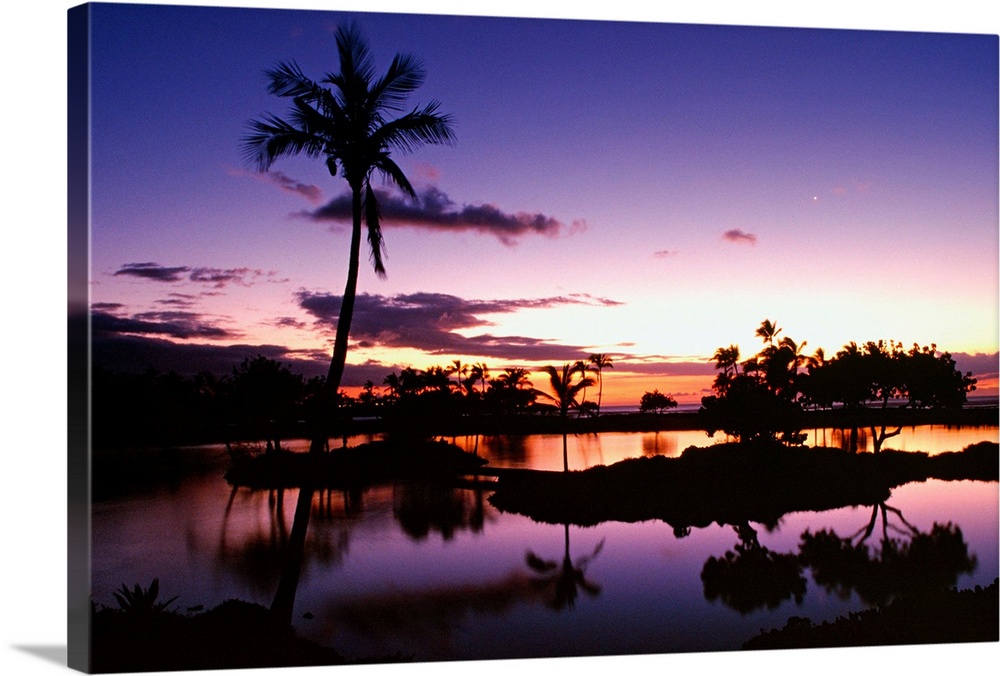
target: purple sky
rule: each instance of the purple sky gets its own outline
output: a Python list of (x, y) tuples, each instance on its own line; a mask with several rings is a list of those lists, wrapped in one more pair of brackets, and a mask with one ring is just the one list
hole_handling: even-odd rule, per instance
[[(286, 102), (266, 93), (263, 71), (281, 60), (295, 60), (314, 79), (338, 67), (332, 32), (341, 21), (359, 21), (382, 71), (397, 51), (413, 52), (426, 64), (427, 81), (410, 100), (414, 106), (436, 99), (455, 119), (455, 146), (423, 148), (398, 160), (418, 190), (417, 202), (384, 194), (388, 279), (380, 280), (366, 266), (346, 385), (355, 385), (395, 367), (482, 361), (494, 367), (559, 363), (599, 352), (613, 354), (623, 400), (656, 377), (687, 375), (721, 346), (737, 343), (748, 356), (759, 347), (752, 332), (769, 317), (789, 336), (832, 353), (849, 341), (893, 339), (969, 354), (997, 352), (997, 37), (984, 35), (188, 7), (103, 5), (94, 11), (92, 299), (102, 338), (122, 338), (148, 355), (176, 344), (190, 367), (214, 356), (232, 361), (257, 348), (279, 358), (326, 361), (346, 268), (345, 183), (331, 179), (322, 163), (302, 158), (279, 160), (268, 175), (256, 174), (239, 153), (247, 121), (264, 113), (285, 114)], [(983, 374), (996, 370), (994, 356), (968, 365)], [(696, 396), (677, 380), (675, 393)]]

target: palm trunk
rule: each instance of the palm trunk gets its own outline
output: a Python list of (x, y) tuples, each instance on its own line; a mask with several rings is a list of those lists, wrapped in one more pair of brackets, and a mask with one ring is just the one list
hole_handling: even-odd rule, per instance
[(349, 337), (350, 327), (352, 321), (357, 289), (357, 282), (360, 264), (361, 228), (362, 215), (361, 200), (361, 186), (352, 186), (352, 204), (353, 218), (348, 275), (338, 320), (334, 346), (320, 410), (320, 420), (316, 421), (316, 426), (310, 448), (310, 452), (320, 452), (325, 448), (330, 435), (329, 423), (333, 413), (333, 408), (345, 368)]
[(291, 534), (284, 551), (280, 577), (275, 596), (270, 607), (271, 612), (284, 627), (291, 625), (296, 594), (304, 558), (305, 543), (314, 490), (311, 486), (302, 486), (299, 490)]
[(564, 472), (568, 472), (568, 454), (567, 447), (568, 409), (564, 408), (561, 412), (563, 431), (563, 443), (562, 447), (564, 467)]
[(599, 366), (598, 371), (599, 388), (598, 399), (596, 415), (599, 417), (602, 403), (603, 385), (603, 381), (602, 370)]

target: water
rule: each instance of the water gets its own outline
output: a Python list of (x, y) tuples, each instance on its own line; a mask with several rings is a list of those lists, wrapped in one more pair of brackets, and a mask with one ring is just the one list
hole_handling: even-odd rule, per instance
[[(791, 592), (768, 604), (709, 595), (701, 574), (709, 558), (721, 558), (756, 536), (756, 544), (777, 555), (797, 552), (803, 533), (831, 529), (844, 538), (863, 530), (872, 518), (872, 507), (851, 507), (825, 512), (787, 514), (772, 531), (751, 522), (741, 532), (729, 525), (696, 529), (680, 538), (665, 522), (606, 523), (588, 529), (536, 523), (523, 516), (500, 513), (487, 502), (487, 492), (437, 487), (414, 482), (375, 487), (351, 495), (340, 491), (315, 493), (293, 619), (297, 632), (355, 658), (400, 653), (422, 660), (439, 660), (732, 650), (764, 629), (779, 627), (796, 614), (820, 622), (869, 606), (856, 588), (840, 594), (816, 583), (811, 567), (801, 569), (804, 587), (799, 599)], [(269, 605), (276, 589), (281, 555), (291, 527), (298, 492), (232, 490), (222, 478), (224, 454), (218, 446), (187, 450), (219, 461), (171, 483), (95, 503), (93, 510), (93, 598), (98, 603), (114, 607), (112, 592), (123, 583), (146, 585), (156, 576), (164, 595), (179, 596), (175, 608), (211, 607), (231, 597)], [(958, 587), (987, 586), (998, 574), (998, 483), (929, 481), (898, 487), (887, 502), (888, 534), (903, 541), (938, 524), (957, 524), (975, 565), (954, 575)], [(712, 443), (701, 431), (586, 435), (569, 438), (570, 468), (607, 464), (644, 454), (678, 455), (687, 445)], [(493, 466), (562, 468), (562, 437), (539, 435), (520, 438), (459, 438), (454, 441), (487, 457)], [(910, 428), (886, 446), (938, 453), (998, 437), (997, 427), (957, 428)], [(559, 584), (567, 547), (573, 569), (572, 584)], [(881, 520), (868, 542), (878, 551)]]

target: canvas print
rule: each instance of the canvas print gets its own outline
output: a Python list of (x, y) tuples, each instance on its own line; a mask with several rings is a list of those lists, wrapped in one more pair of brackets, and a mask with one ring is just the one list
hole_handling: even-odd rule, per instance
[(69, 666), (90, 672), (130, 672), (998, 642), (998, 37), (994, 35), (250, 8), (94, 3), (69, 10), (70, 393)]

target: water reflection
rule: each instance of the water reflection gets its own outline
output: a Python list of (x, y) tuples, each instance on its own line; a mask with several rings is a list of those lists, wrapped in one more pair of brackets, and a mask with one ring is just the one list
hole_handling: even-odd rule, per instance
[[(350, 540), (350, 523), (362, 509), (362, 492), (304, 489), (251, 490), (233, 487), (223, 512), (215, 559), (216, 565), (245, 582), (258, 593), (265, 594), (277, 589), (271, 609), (277, 608), (281, 616), (289, 619), (301, 568), (307, 560), (326, 567), (339, 566), (348, 555)], [(251, 505), (266, 500), (265, 518), (249, 524), (244, 520), (234, 527), (231, 517), (235, 506), (240, 501)], [(290, 526), (285, 507), (286, 493), (293, 493), (295, 509)], [(311, 519), (315, 526), (308, 528)]]
[[(188, 476), (174, 487), (94, 504), (94, 600), (113, 604), (110, 590), (159, 577), (165, 597), (179, 596), (182, 607), (212, 607), (231, 597), (267, 604), (277, 603), (278, 589), (292, 590), (289, 615), (297, 633), (361, 659), (399, 653), (419, 659), (484, 659), (606, 652), (660, 652), (735, 649), (762, 628), (782, 626), (790, 612), (821, 622), (925, 587), (988, 585), (996, 576), (997, 483), (931, 481), (895, 488), (888, 500), (864, 507), (789, 514), (766, 531), (758, 521), (682, 526), (675, 534), (684, 539), (665, 543), (670, 522), (606, 523), (588, 529), (535, 523), (524, 517), (500, 513), (484, 500), (487, 491), (415, 483), (388, 485), (347, 492), (315, 490), (306, 502), (303, 491), (231, 491), (220, 477)], [(669, 432), (603, 436), (586, 451), (609, 462), (621, 455), (672, 455), (689, 445)], [(480, 437), (478, 449), (495, 466), (546, 466), (549, 440), (530, 437)], [(965, 431), (965, 438), (945, 435), (937, 450), (954, 450), (997, 434), (995, 428)], [(295, 523), (300, 503), (308, 505), (304, 537), (295, 545)], [(561, 468), (561, 440), (556, 436), (551, 465)], [(902, 439), (928, 448), (917, 433)], [(621, 637), (623, 621), (636, 627)], [(719, 570), (705, 575), (711, 559)]]
[(439, 532), (444, 540), (452, 540), (458, 530), (469, 530), (477, 533), (482, 531), (485, 521), (485, 499), (482, 490), (458, 490), (441, 484), (425, 482), (404, 482), (393, 487), (393, 513), (404, 532), (412, 538), (419, 540), (427, 538), (431, 532)]
[(793, 596), (797, 605), (801, 604), (806, 590), (806, 580), (802, 573), (802, 567), (796, 555), (773, 552), (759, 543), (756, 530), (751, 527), (747, 521), (732, 527), (738, 535), (738, 543), (721, 558), (711, 557), (706, 561), (701, 574), (705, 598), (711, 601), (719, 599), (726, 605), (744, 614), (765, 607), (774, 609)]
[[(832, 530), (824, 529), (812, 534), (808, 529), (801, 537), (800, 556), (803, 565), (812, 567), (815, 582), (844, 599), (854, 591), (868, 605), (883, 605), (900, 596), (919, 594), (955, 586), (959, 575), (973, 572), (977, 565), (976, 556), (970, 554), (961, 529), (950, 522), (942, 523), (935, 522), (929, 531), (921, 532), (904, 519), (901, 511), (883, 503), (873, 506), (870, 522), (853, 535), (841, 538)], [(866, 542), (875, 529), (879, 513), (882, 521), (882, 536), (878, 548), (870, 548)], [(890, 515), (896, 517), (902, 527), (890, 523)], [(891, 537), (890, 530), (898, 533), (903, 537)]]
[[(756, 530), (746, 522), (733, 527), (739, 537), (736, 546), (721, 557), (712, 556), (706, 561), (701, 574), (705, 598), (712, 602), (717, 599), (743, 614), (765, 607), (774, 609), (793, 596), (797, 605), (801, 604), (807, 587), (803, 571), (811, 568), (813, 580), (827, 592), (846, 600), (854, 593), (868, 606), (883, 606), (901, 596), (915, 596), (954, 587), (960, 574), (973, 572), (978, 564), (975, 555), (971, 555), (960, 528), (952, 523), (934, 523), (929, 531), (923, 532), (908, 522), (899, 509), (881, 502), (873, 506), (869, 522), (850, 536), (840, 538), (833, 529), (806, 530), (801, 534), (798, 552), (777, 553), (759, 544)], [(881, 514), (882, 534), (878, 548), (869, 547), (868, 541), (876, 529)], [(890, 517), (898, 521), (899, 525), (892, 523)]]
[(600, 552), (605, 544), (603, 538), (596, 546), (591, 554), (572, 560), (570, 556), (570, 544), (569, 525), (564, 523), (564, 554), (561, 562), (541, 558), (529, 549), (526, 553), (525, 559), (528, 567), (538, 575), (534, 587), (545, 591), (549, 607), (558, 610), (573, 608), (581, 590), (589, 596), (597, 596), (600, 592), (600, 586), (586, 579), (586, 567)]

